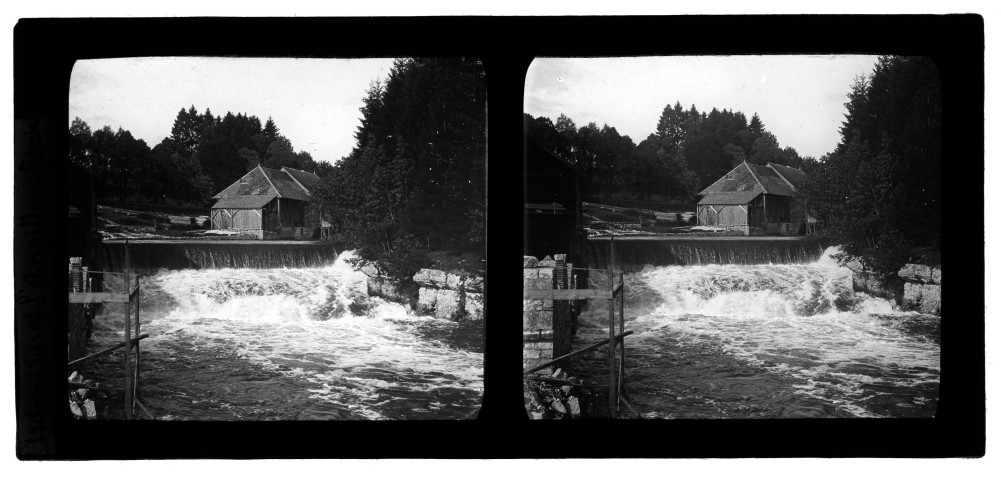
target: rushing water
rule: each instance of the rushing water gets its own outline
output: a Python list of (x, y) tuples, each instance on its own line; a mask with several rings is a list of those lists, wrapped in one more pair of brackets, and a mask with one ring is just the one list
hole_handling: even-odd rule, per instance
[[(636, 333), (626, 338), (627, 393), (640, 414), (648, 418), (889, 417), (934, 417), (938, 399), (940, 352), (940, 317), (899, 311), (891, 302), (852, 291), (850, 271), (835, 264), (829, 248), (818, 261), (808, 264), (719, 265), (649, 267), (627, 275), (626, 327)], [(594, 307), (581, 318), (582, 326), (574, 348), (607, 337), (607, 311)], [(608, 350), (602, 350), (579, 360), (575, 367), (593, 373), (598, 382)]]
[[(482, 398), (482, 325), (465, 325), (413, 314), (407, 306), (366, 296), (365, 275), (346, 264), (347, 253), (325, 267), (285, 269), (216, 269), (164, 271), (144, 279), (141, 300), (142, 331), (150, 333), (150, 338), (141, 342), (142, 398), (155, 416), (166, 419), (228, 420), (419, 419), (457, 419), (475, 417)], [(121, 340), (124, 306), (104, 310), (96, 320), (90, 352)], [(121, 387), (121, 354), (97, 360), (86, 374)]]

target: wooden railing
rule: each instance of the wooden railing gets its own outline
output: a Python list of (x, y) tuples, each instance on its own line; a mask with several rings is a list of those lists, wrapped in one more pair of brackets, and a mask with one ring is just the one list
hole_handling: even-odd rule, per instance
[[(87, 274), (100, 274), (104, 276), (122, 276), (122, 292), (111, 292), (69, 291), (68, 303), (90, 304), (94, 303), (109, 304), (121, 304), (125, 306), (124, 341), (95, 353), (67, 362), (68, 369), (123, 347), (128, 347), (123, 357), (124, 379), (125, 415), (126, 419), (133, 419), (137, 405), (150, 419), (154, 418), (138, 399), (139, 388), (140, 352), (139, 341), (148, 337), (149, 333), (140, 333), (140, 275), (133, 276), (129, 271), (129, 261), (128, 245), (126, 241), (125, 254), (125, 272), (112, 272), (94, 271)], [(133, 327), (132, 320), (132, 305), (135, 301), (135, 322)], [(135, 356), (134, 369), (131, 358), (133, 349)]]

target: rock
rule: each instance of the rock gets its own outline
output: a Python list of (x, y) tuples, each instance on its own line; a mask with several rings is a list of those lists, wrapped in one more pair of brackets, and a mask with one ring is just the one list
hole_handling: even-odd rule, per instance
[(375, 263), (365, 263), (359, 270), (363, 273), (370, 277), (375, 277), (380, 276), (380, 272)]
[(483, 293), (465, 293), (465, 313), (468, 319), (476, 321), (484, 320), (483, 305)]
[(534, 268), (538, 266), (538, 258), (531, 256), (523, 256), (523, 268)]
[(529, 400), (527, 402), (530, 407), (534, 406), (539, 407), (542, 406), (539, 400), (538, 395), (535, 391), (529, 391), (527, 399)]
[(76, 393), (82, 398), (86, 397), (88, 393), (88, 390), (84, 388), (81, 388), (76, 390)]
[(563, 393), (568, 395), (572, 389), (573, 388), (569, 385), (564, 385), (560, 388)]
[(561, 368), (557, 368), (555, 372), (552, 375), (552, 377), (556, 378), (560, 378), (560, 375), (563, 373)]
[(941, 311), (941, 285), (923, 285), (921, 295), (921, 304), (920, 311), (923, 313), (935, 315), (940, 315)]
[(914, 264), (905, 264), (898, 272), (898, 276), (905, 280), (912, 282), (927, 283), (932, 283), (932, 268), (926, 265)]
[(83, 403), (84, 411), (84, 415), (86, 418), (95, 419), (97, 418), (96, 406), (93, 400), (88, 399)]
[(847, 260), (843, 265), (843, 266), (856, 273), (861, 273), (865, 272), (865, 268), (863, 263), (856, 256)]
[(901, 305), (904, 309), (913, 310), (919, 309), (921, 304), (921, 299), (922, 293), (921, 284), (910, 282), (904, 284), (904, 293), (901, 301)]
[(458, 291), (462, 289), (463, 282), (462, 277), (452, 274), (446, 274), (445, 283), (445, 288)]
[(532, 411), (534, 412), (530, 412), (530, 418), (533, 420), (538, 420), (543, 419), (544, 415), (543, 412), (538, 412)]
[(852, 275), (853, 281), (853, 290), (865, 292), (878, 297), (895, 300), (900, 299), (904, 288), (904, 281), (894, 276), (889, 277), (871, 273), (855, 273)]
[(443, 288), (447, 288), (447, 274), (443, 271), (432, 269), (420, 269), (413, 277), (413, 281), (419, 285), (424, 287)]
[(471, 292), (482, 293), (483, 289), (483, 278), (481, 277), (473, 276), (465, 278), (462, 284), (462, 288), (467, 292)]
[(904, 287), (904, 294), (901, 302), (903, 308), (910, 310), (915, 310), (923, 313), (935, 315), (940, 315), (941, 311), (941, 285), (922, 284), (911, 282), (907, 282)]
[(567, 403), (570, 413), (573, 418), (576, 418), (580, 416), (581, 412), (578, 397), (572, 396), (568, 399)]
[(942, 267), (938, 266), (936, 267), (931, 267), (932, 273), (932, 283), (941, 285), (941, 268)]
[(555, 410), (562, 414), (566, 414), (567, 410), (563, 403), (563, 402), (558, 399), (556, 399), (551, 403), (551, 407)]
[(82, 383), (83, 379), (83, 378), (78, 372), (74, 371), (69, 377), (68, 379), (71, 383), (72, 382)]
[(70, 409), (73, 414), (73, 415), (78, 416), (78, 417), (83, 416), (83, 411), (81, 410), (79, 405), (71, 400), (70, 402), (69, 400)]
[(418, 306), (419, 313), (433, 316), (442, 319), (450, 319), (454, 317), (459, 310), (459, 292), (452, 290), (431, 288), (422, 286), (419, 291)]

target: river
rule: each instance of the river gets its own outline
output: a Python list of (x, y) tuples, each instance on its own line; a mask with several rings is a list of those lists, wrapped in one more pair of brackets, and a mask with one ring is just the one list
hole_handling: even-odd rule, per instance
[[(166, 270), (143, 278), (141, 296), (142, 331), (151, 335), (141, 342), (141, 399), (160, 420), (274, 420), (451, 419), (475, 418), (483, 395), (483, 324), (467, 325), (415, 314), (405, 305), (367, 297), (365, 275), (350, 268), (348, 251), (326, 265), (303, 268), (238, 268)], [(121, 340), (124, 307), (115, 307), (99, 313), (89, 348), (92, 352)], [(95, 360), (80, 373), (121, 389), (121, 353)], [(113, 400), (109, 412), (113, 417), (121, 400)]]
[[(742, 265), (725, 264), (650, 266), (626, 275), (626, 327), (636, 333), (626, 338), (626, 392), (637, 412), (646, 418), (934, 417), (938, 401), (940, 357), (940, 317), (901, 311), (891, 302), (852, 291), (851, 274), (830, 256), (838, 250), (830, 247), (818, 260), (807, 263)], [(607, 310), (594, 307), (582, 314), (574, 349), (607, 337)], [(607, 350), (603, 349), (577, 359), (571, 370), (591, 372), (591, 382), (603, 383)]]

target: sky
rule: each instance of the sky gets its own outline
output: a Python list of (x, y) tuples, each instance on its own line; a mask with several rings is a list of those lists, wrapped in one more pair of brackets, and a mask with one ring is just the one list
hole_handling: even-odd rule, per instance
[(877, 60), (875, 56), (832, 56), (788, 55), (784, 56), (707, 56), (588, 58), (536, 58), (527, 71), (524, 111), (535, 117), (544, 116), (555, 122), (560, 114), (567, 114), (579, 127), (594, 121), (600, 128), (605, 123), (638, 144), (654, 131), (664, 107), (679, 101), (686, 110), (694, 104), (699, 111), (708, 113), (713, 108), (744, 112), (749, 121), (754, 112), (758, 114), (766, 129), (775, 135), (781, 147), (791, 146), (802, 156), (820, 157), (833, 150), (840, 138), (839, 129), (844, 118), (847, 95), (856, 77), (870, 74)]
[(214, 116), (224, 116), (228, 112), (258, 116), (263, 124), (269, 117), (273, 118), (281, 134), (290, 140), (295, 151), (306, 151), (317, 161), (335, 162), (350, 153), (355, 144), (354, 134), (360, 122), (362, 101), (372, 81), (386, 79), (393, 63), (393, 59), (337, 59), (170, 57), (82, 60), (75, 63), (70, 80), (68, 123), (78, 116), (95, 131), (107, 125), (116, 130), (121, 127), (147, 143), (151, 148), (170, 135), (171, 128), (179, 110), (194, 105), (200, 114), (209, 108)]

